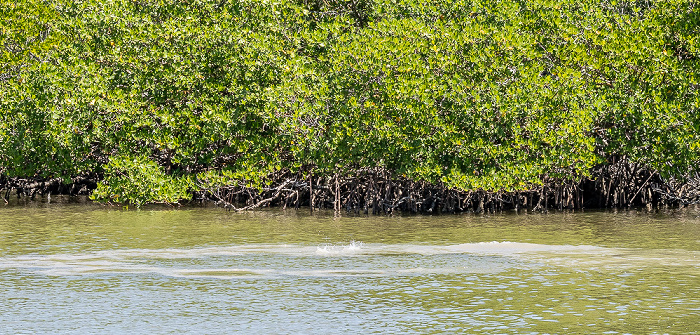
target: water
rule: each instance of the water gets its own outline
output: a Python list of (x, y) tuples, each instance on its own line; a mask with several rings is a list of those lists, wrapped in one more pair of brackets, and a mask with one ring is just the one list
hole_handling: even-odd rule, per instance
[(263, 211), (239, 214), (213, 208), (126, 211), (92, 205), (37, 205), (0, 208), (0, 333), (340, 333), (593, 333), (700, 334), (700, 209), (690, 209), (661, 213), (629, 211), (579, 213), (387, 217), (369, 216), (333, 218), (332, 213), (309, 214), (305, 211)]

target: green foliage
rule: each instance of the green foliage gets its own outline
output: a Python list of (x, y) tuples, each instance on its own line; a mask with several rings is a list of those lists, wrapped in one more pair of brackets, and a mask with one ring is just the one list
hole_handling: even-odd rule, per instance
[[(439, 182), (462, 189), (523, 190), (542, 183), (545, 178), (581, 178), (596, 165), (624, 155), (668, 176), (682, 177), (700, 165), (700, 8), (694, 0), (644, 1), (455, 0), (451, 1), (386, 0), (160, 1), (55, 1), (24, 0), (0, 3), (0, 172), (10, 176), (73, 176), (90, 171), (106, 176), (93, 198), (127, 202), (177, 201), (188, 180), (197, 182), (188, 187), (209, 187), (242, 181), (261, 186), (267, 173), (285, 168), (295, 171), (311, 168), (318, 174), (346, 173), (363, 167), (383, 167), (411, 178)], [(170, 191), (147, 192), (162, 179), (178, 184)]]
[(181, 200), (190, 198), (189, 187), (190, 182), (185, 178), (178, 178), (165, 174), (159, 165), (145, 157), (128, 157), (120, 156), (112, 158), (105, 168), (105, 178), (91, 196), (93, 200), (97, 199), (130, 204), (138, 206), (149, 202), (164, 203), (176, 203)]

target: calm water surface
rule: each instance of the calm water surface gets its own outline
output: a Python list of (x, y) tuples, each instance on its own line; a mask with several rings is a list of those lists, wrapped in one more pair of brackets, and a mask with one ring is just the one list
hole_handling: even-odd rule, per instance
[(269, 211), (237, 214), (218, 209), (141, 210), (124, 211), (91, 205), (41, 205), (0, 207), (0, 333), (336, 333), (348, 331), (355, 333), (563, 333), (700, 334), (700, 209), (658, 213), (632, 211), (579, 213), (385, 217), (369, 216), (333, 218), (332, 213), (309, 214), (305, 211)]

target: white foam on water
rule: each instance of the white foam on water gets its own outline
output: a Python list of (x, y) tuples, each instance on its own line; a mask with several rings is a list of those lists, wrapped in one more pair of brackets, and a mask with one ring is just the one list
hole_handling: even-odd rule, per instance
[(666, 268), (673, 267), (681, 267), (688, 270), (693, 269), (700, 272), (700, 252), (696, 251), (669, 249), (645, 249), (623, 248), (601, 248), (600, 250), (578, 251), (567, 250), (558, 252), (547, 251), (525, 254), (520, 259), (567, 267), (604, 270), (625, 270), (648, 267)]
[[(259, 277), (302, 276), (321, 277), (354, 276), (379, 276), (452, 273), (471, 273), (500, 271), (508, 267), (503, 265), (508, 259), (529, 264), (544, 264), (571, 268), (600, 269), (608, 270), (668, 266), (700, 268), (700, 252), (694, 251), (667, 249), (659, 250), (624, 248), (608, 248), (586, 245), (551, 245), (503, 241), (468, 243), (453, 245), (391, 244), (370, 244), (354, 241), (347, 244), (302, 245), (296, 244), (259, 244), (181, 249), (138, 249), (106, 250), (81, 254), (30, 255), (0, 257), (0, 269), (19, 269), (49, 275), (75, 275), (153, 273), (177, 277), (244, 278)], [(473, 255), (481, 260), (475, 265), (464, 259), (453, 258), (447, 263), (436, 262), (431, 256), (453, 254)], [(383, 263), (381, 258), (373, 258), (372, 264), (364, 268), (365, 262), (355, 257), (383, 256), (401, 259), (400, 264)], [(347, 258), (349, 263), (329, 267), (328, 262), (337, 259)], [(494, 256), (499, 257), (483, 260), (480, 256)], [(221, 267), (222, 261), (232, 267)], [(189, 260), (196, 260), (196, 269)], [(296, 266), (302, 269), (289, 268)]]
[(271, 277), (277, 275), (276, 270), (262, 269), (234, 268), (214, 268), (210, 269), (189, 269), (163, 270), (159, 271), (160, 274), (168, 276), (186, 278), (216, 278), (223, 279), (246, 278), (260, 278)]
[[(195, 278), (219, 278), (223, 279), (244, 278), (297, 277), (382, 277), (402, 275), (443, 274), (465, 273), (465, 269), (425, 268), (397, 269), (315, 269), (295, 270), (267, 269), (219, 268), (217, 269), (187, 269), (172, 271), (159, 271), (159, 273), (176, 277)], [(470, 273), (484, 273), (493, 272), (480, 269), (473, 271), (467, 271)]]
[(576, 246), (572, 245), (550, 245), (530, 243), (510, 242), (506, 241), (502, 242), (493, 241), (489, 242), (469, 243), (449, 246), (446, 248), (452, 252), (478, 254), (507, 255), (538, 252), (599, 252), (606, 249), (602, 247), (583, 245)]

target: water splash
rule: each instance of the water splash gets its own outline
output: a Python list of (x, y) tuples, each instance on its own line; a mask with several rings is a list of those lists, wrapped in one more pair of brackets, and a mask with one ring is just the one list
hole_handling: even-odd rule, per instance
[(316, 255), (329, 256), (342, 256), (357, 255), (362, 253), (364, 244), (362, 242), (352, 241), (347, 245), (324, 245), (316, 247)]

